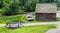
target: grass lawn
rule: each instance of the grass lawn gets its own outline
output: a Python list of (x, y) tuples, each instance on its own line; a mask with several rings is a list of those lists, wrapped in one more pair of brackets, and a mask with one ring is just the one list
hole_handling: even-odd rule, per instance
[(56, 28), (56, 25), (41, 25), (37, 26), (25, 26), (21, 28), (13, 29), (9, 29), (5, 27), (0, 27), (0, 33), (43, 33), (52, 28)]
[[(20, 21), (21, 20), (27, 23), (36, 22), (50, 22), (52, 21), (47, 21), (39, 20), (41, 21), (36, 21), (35, 16), (34, 19), (35, 20), (31, 21), (26, 20), (26, 19), (25, 15), (15, 15), (13, 16), (6, 16), (0, 17), (0, 23), (5, 23), (9, 22), (13, 20), (19, 20)], [(60, 19), (60, 17), (58, 17), (57, 20), (58, 22)]]
[(4, 24), (11, 21), (15, 20), (19, 20), (20, 22), (20, 20), (26, 22), (26, 23), (31, 22), (36, 22), (35, 18), (33, 21), (30, 21), (26, 20), (26, 19), (25, 15), (15, 15), (13, 16), (4, 16), (0, 17), (0, 24)]
[(57, 17), (57, 21), (60, 21), (60, 17)]
[(19, 15), (15, 15), (17, 16), (6, 16), (0, 17), (0, 23), (6, 23), (11, 21), (12, 20), (20, 20), (21, 16)]

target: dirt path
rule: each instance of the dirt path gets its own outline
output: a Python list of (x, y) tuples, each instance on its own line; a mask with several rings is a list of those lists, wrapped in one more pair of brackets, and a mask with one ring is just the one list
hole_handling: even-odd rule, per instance
[(51, 24), (55, 24), (60, 25), (60, 21), (55, 21), (57, 22), (42, 22), (32, 23), (28, 23), (24, 24), (24, 26), (28, 26), (39, 25)]
[[(57, 22), (42, 22), (30, 23), (26, 23), (22, 25), (27, 26), (39, 25), (50, 24), (55, 24), (60, 25), (60, 21), (55, 21)], [(0, 27), (3, 27), (7, 24), (0, 24)]]
[(7, 24), (0, 24), (0, 27), (3, 27)]
[[(28, 26), (39, 25), (51, 24), (57, 24), (58, 25), (57, 28), (51, 29), (44, 33), (60, 33), (60, 21), (56, 21), (54, 22), (42, 22), (30, 23), (23, 24), (24, 26)], [(0, 24), (0, 27), (3, 27), (7, 24)]]

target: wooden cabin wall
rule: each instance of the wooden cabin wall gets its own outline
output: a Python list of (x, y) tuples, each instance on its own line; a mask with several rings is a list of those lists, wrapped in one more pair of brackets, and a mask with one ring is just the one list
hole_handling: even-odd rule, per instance
[(36, 13), (36, 20), (56, 20), (56, 13)]

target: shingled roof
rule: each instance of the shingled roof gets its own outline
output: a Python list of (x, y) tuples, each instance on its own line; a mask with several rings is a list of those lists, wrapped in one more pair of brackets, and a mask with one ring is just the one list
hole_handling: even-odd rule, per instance
[(35, 12), (38, 13), (56, 13), (57, 11), (57, 3), (38, 3), (37, 5), (36, 3), (36, 8)]

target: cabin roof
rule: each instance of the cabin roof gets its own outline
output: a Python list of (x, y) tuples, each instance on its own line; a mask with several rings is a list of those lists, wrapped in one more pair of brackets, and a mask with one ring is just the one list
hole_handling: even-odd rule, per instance
[(37, 5), (36, 3), (36, 8), (35, 12), (38, 13), (56, 13), (57, 11), (57, 3), (38, 3)]

